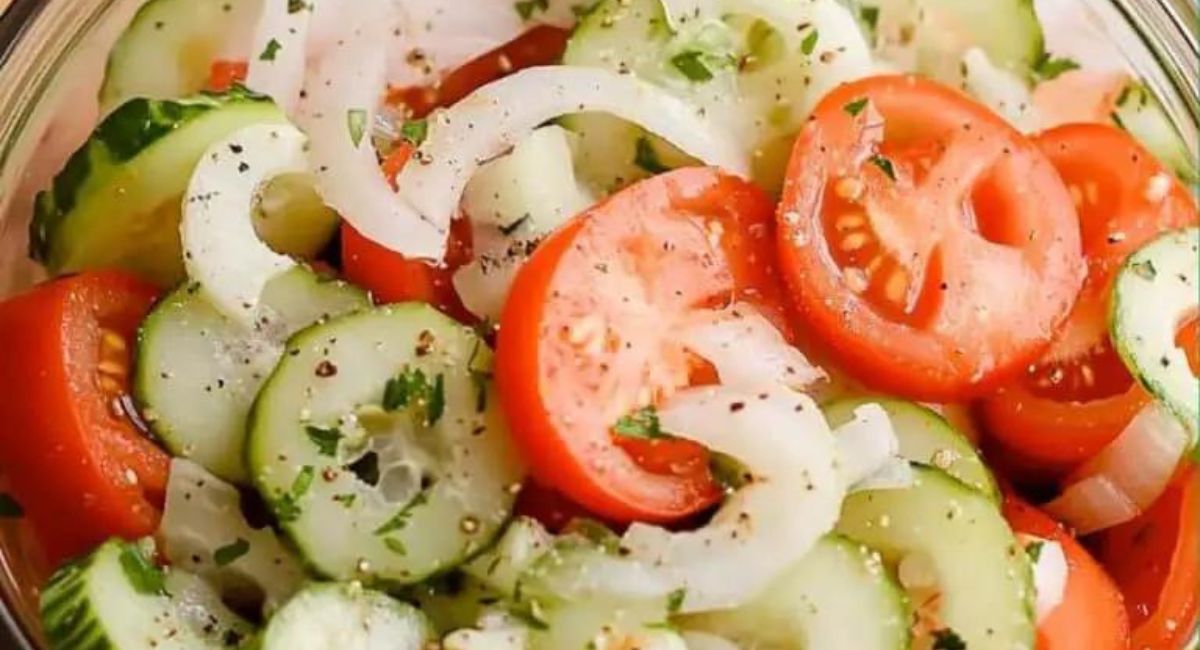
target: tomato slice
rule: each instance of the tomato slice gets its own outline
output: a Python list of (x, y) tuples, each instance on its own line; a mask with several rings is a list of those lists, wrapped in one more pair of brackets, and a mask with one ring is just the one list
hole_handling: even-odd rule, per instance
[(559, 62), (565, 49), (569, 35), (569, 31), (549, 26), (536, 26), (516, 39), (491, 52), (483, 55), (449, 73), (436, 85), (425, 87), (393, 88), (389, 93), (388, 103), (405, 107), (413, 117), (423, 117), (436, 108), (452, 105), (465, 97), (479, 87), (519, 70), (540, 65), (549, 65)]
[(497, 386), (516, 439), (528, 457), (536, 479), (606, 519), (621, 522), (637, 520), (666, 522), (678, 520), (714, 504), (722, 493), (709, 472), (707, 452), (686, 441), (647, 441), (615, 435), (613, 428), (620, 418), (659, 401), (690, 382), (695, 366), (677, 340), (677, 332), (697, 310), (745, 300), (761, 305), (779, 304), (781, 291), (772, 264), (771, 238), (772, 200), (756, 187), (712, 169), (690, 167), (634, 185), (579, 216), (545, 241), (518, 273), (502, 317), (496, 357)]
[(0, 422), (0, 464), (52, 562), (80, 554), (111, 537), (138, 538), (156, 530), (168, 472), (169, 457), (148, 440), (134, 420), (135, 411), (128, 393), (132, 345), (140, 322), (156, 298), (156, 289), (130, 276), (113, 272), (93, 272), (54, 281), (0, 304), (0, 339), (10, 342), (0, 367)]
[(1062, 546), (1068, 567), (1068, 578), (1062, 601), (1039, 625), (1037, 650), (1125, 650), (1129, 647), (1130, 627), (1121, 593), (1101, 566), (1061, 525), (1039, 510), (1011, 496), (1007, 496), (1004, 503), (1004, 514), (1016, 532), (1056, 541)]
[(236, 84), (244, 83), (248, 74), (248, 62), (235, 60), (217, 60), (212, 64), (206, 89), (211, 92), (227, 92)]
[[(341, 242), (343, 270), (347, 279), (369, 290), (377, 302), (390, 303), (417, 301), (430, 304), (461, 322), (468, 323), (476, 320), (463, 305), (452, 283), (453, 273), (472, 259), (470, 222), (459, 217), (452, 224), (446, 259), (440, 263), (407, 258), (372, 241), (344, 221), (341, 227)], [(393, 182), (412, 154), (414, 148), (402, 143), (382, 163), (383, 171)]]
[(1096, 455), (1118, 435), (1150, 398), (1131, 376), (1110, 345), (1107, 314), (1113, 278), (1126, 258), (1162, 232), (1197, 222), (1196, 207), (1187, 189), (1130, 136), (1118, 128), (1095, 124), (1078, 124), (1051, 129), (1035, 139), (1067, 184), (1076, 204), (1088, 274), (1071, 314), (1046, 355), (994, 397), (982, 402), (980, 410), (996, 448), (1026, 470), (1058, 474)]
[(1077, 222), (1069, 193), (1042, 153), (1000, 118), (954, 90), (920, 78), (885, 75), (841, 85), (820, 103), (795, 145), (779, 214), (780, 263), (802, 322), (848, 371), (876, 389), (925, 401), (954, 401), (984, 394), (1039, 357), (1069, 310), (1083, 276)]
[(1146, 512), (1137, 519), (1099, 534), (1096, 540), (1097, 555), (1122, 589), (1128, 614), (1134, 627), (1132, 650), (1182, 648), (1200, 621), (1200, 598), (1197, 587), (1200, 583), (1200, 471), (1192, 467), (1182, 479), (1176, 483)]

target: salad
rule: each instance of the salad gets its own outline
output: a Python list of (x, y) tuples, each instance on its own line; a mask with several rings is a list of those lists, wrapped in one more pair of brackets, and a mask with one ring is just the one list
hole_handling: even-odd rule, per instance
[(41, 630), (51, 650), (428, 650), (1195, 650), (1200, 578), (1200, 379), (1200, 241), (1196, 154), (1140, 80), (1048, 46), (1039, 4), (1005, 0), (148, 0), (111, 48), (99, 101), (103, 119), (35, 202), (28, 249), (49, 279), (0, 305), (0, 337), (10, 343), (0, 367), (0, 512), (39, 540)]

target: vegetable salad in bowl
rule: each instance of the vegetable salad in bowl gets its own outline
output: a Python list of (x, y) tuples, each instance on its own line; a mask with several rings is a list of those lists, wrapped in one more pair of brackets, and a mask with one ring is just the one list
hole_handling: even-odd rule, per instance
[(33, 202), (28, 251), (48, 279), (0, 304), (0, 336), (13, 343), (0, 366), (0, 468), (5, 479), (4, 514), (24, 520), (49, 568), (37, 594), (43, 635), (50, 650), (328, 650), (1188, 650), (1195, 648), (1200, 574), (1200, 478), (1194, 466), (1200, 426), (1200, 231), (1197, 150), (1145, 82), (1088, 55), (1090, 43), (1050, 38), (1053, 6), (1010, 0), (148, 0), (107, 51), (98, 124)]

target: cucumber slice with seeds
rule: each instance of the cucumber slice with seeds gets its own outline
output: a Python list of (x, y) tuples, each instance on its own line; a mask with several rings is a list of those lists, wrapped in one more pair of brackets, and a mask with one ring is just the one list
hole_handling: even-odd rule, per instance
[(1136, 138), (1166, 166), (1188, 185), (1200, 185), (1200, 170), (1197, 165), (1197, 156), (1194, 146), (1190, 147), (1171, 121), (1162, 105), (1152, 92), (1141, 83), (1135, 81), (1130, 84), (1119, 97), (1113, 116), (1116, 123)]
[(1110, 332), (1117, 351), (1132, 373), (1149, 392), (1164, 403), (1184, 423), (1195, 442), (1200, 433), (1200, 380), (1192, 373), (1186, 355), (1176, 344), (1177, 329), (1190, 318), (1196, 318), (1200, 311), (1200, 229), (1190, 228), (1165, 234), (1132, 255), (1123, 266), (1114, 285), (1110, 314)]
[(250, 481), (244, 458), (246, 423), (255, 395), (283, 354), (286, 338), (318, 321), (369, 307), (371, 302), (364, 292), (344, 282), (326, 279), (305, 268), (297, 267), (268, 283), (262, 300), (263, 315), (251, 331), (222, 315), (193, 283), (182, 287), (162, 300), (145, 320), (140, 331), (133, 393), (143, 410), (147, 423), (173, 454), (193, 460), (226, 481), (241, 483)]
[(457, 566), (488, 546), (507, 521), (523, 472), (487, 378), (491, 352), (477, 334), (426, 305), (409, 304), (377, 308), (340, 318), (304, 331), (289, 341), (285, 355), (257, 397), (251, 416), (247, 454), (253, 481), (300, 552), (315, 571), (334, 579), (391, 585), (413, 584)]
[(385, 594), (365, 589), (357, 584), (315, 584), (299, 594), (273, 617), (262, 637), (260, 650), (386, 650), (427, 650), (433, 640), (432, 629), (420, 611)]

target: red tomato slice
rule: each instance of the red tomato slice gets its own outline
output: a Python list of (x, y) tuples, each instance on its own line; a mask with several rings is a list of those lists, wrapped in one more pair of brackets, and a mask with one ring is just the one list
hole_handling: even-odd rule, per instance
[(1098, 534), (1096, 541), (1097, 555), (1124, 593), (1126, 609), (1134, 628), (1132, 650), (1181, 650), (1200, 621), (1200, 598), (1197, 587), (1200, 583), (1200, 472), (1193, 467), (1143, 515), (1131, 522)]
[(1061, 473), (1095, 456), (1119, 434), (1150, 398), (1134, 381), (1112, 348), (1108, 335), (1107, 313), (1113, 278), (1125, 258), (1164, 231), (1197, 222), (1196, 207), (1187, 189), (1131, 137), (1118, 128), (1094, 124), (1076, 124), (1044, 132), (1035, 140), (1063, 177), (1076, 203), (1088, 275), (1076, 304), (1048, 353), (996, 396), (983, 402), (980, 411), (998, 449), (1018, 465), (1034, 471)]
[(676, 521), (712, 505), (721, 493), (710, 474), (706, 450), (685, 441), (644, 441), (616, 435), (611, 431), (619, 419), (688, 385), (696, 367), (676, 339), (676, 331), (700, 308), (722, 306), (737, 298), (763, 305), (778, 304), (780, 291), (771, 262), (772, 201), (756, 187), (711, 169), (689, 168), (653, 178), (625, 190), (578, 217), (547, 239), (518, 274), (501, 320), (496, 359), (497, 385), (515, 437), (530, 460), (534, 478), (601, 516), (614, 521)]
[(1083, 276), (1079, 232), (1070, 194), (1042, 153), (1000, 118), (954, 90), (920, 78), (893, 76), (863, 79), (840, 87), (823, 100), (796, 142), (779, 211), (781, 267), (803, 324), (849, 371), (876, 389), (925, 401), (954, 401), (984, 394), (1040, 356), (1071, 307)]
[(136, 538), (150, 534), (156, 529), (167, 478), (169, 457), (148, 440), (129, 415), (132, 404), (128, 392), (132, 347), (138, 326), (156, 298), (156, 289), (128, 275), (111, 272), (93, 272), (58, 280), (0, 304), (0, 339), (11, 342), (0, 368), (0, 422), (0, 464), (52, 562), (80, 554), (113, 536)]
[(535, 481), (526, 481), (517, 497), (514, 509), (515, 515), (530, 517), (538, 521), (553, 533), (559, 533), (571, 522), (578, 519), (596, 519), (595, 515), (571, 501), (557, 491), (543, 486)]
[(1060, 525), (1045, 513), (1009, 495), (1004, 502), (1004, 514), (1016, 532), (1056, 541), (1062, 546), (1068, 567), (1068, 579), (1062, 602), (1039, 624), (1037, 650), (1125, 650), (1129, 647), (1130, 627), (1121, 593), (1097, 561)]
[(414, 117), (423, 117), (436, 108), (454, 104), (481, 86), (504, 77), (513, 72), (533, 66), (554, 64), (560, 60), (565, 49), (569, 35), (568, 31), (548, 26), (537, 26), (513, 41), (466, 64), (450, 73), (437, 84), (429, 87), (401, 88), (392, 89), (389, 93), (388, 103), (404, 106)]
[[(475, 320), (462, 304), (452, 284), (453, 273), (472, 259), (470, 222), (459, 217), (452, 224), (449, 245), (445, 262), (439, 263), (409, 259), (372, 241), (344, 221), (341, 228), (342, 261), (346, 278), (352, 282), (370, 290), (376, 302), (389, 303), (416, 301), (430, 304), (459, 321), (469, 323)], [(393, 182), (413, 152), (412, 146), (400, 145), (382, 164), (384, 172)]]
[(248, 74), (248, 65), (247, 61), (219, 60), (212, 64), (206, 89), (212, 92), (227, 92), (236, 84), (244, 83)]

